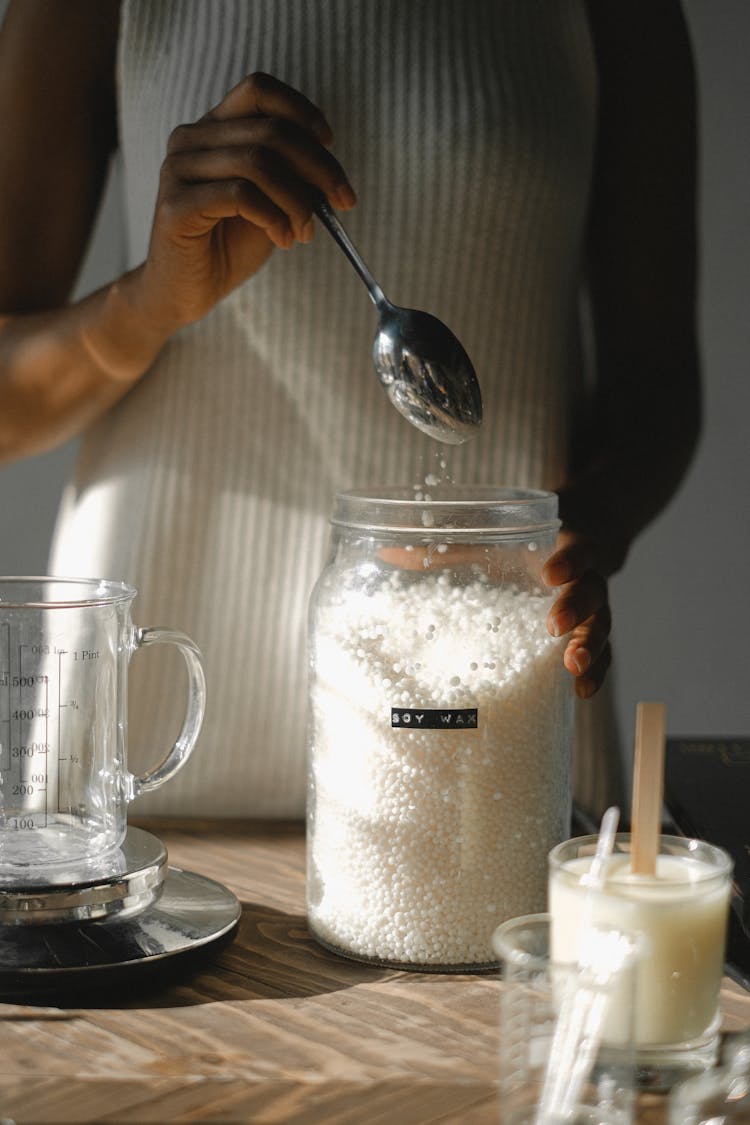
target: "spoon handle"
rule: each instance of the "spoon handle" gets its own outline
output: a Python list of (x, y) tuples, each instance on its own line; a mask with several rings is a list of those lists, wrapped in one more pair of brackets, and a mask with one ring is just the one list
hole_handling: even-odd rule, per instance
[(366, 286), (375, 306), (379, 308), (388, 302), (382, 290), (375, 280), (366, 264), (347, 234), (336, 213), (325, 198), (321, 194), (315, 207), (315, 212), (351, 263)]

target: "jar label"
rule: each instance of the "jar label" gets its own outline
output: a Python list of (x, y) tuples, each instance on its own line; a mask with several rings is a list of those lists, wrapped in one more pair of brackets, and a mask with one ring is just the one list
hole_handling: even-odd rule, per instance
[(457, 709), (453, 708), (393, 708), (391, 710), (391, 727), (396, 728), (401, 727), (425, 729), (458, 729), (477, 728), (478, 722), (478, 708)]

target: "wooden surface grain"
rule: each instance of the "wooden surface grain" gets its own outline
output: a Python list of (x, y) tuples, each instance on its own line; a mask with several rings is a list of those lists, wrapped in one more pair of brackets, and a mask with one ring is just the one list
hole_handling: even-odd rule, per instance
[[(329, 953), (311, 940), (305, 924), (304, 837), (300, 824), (161, 822), (144, 823), (167, 843), (171, 864), (218, 879), (238, 894), (243, 912), (235, 940), (177, 977), (165, 968), (144, 982), (128, 980), (62, 999), (0, 1004), (0, 1119), (22, 1125), (105, 1122), (252, 1122), (261, 1125), (497, 1125), (501, 1118), (495, 1081), (498, 1043), (497, 1017), (500, 982), (494, 975), (404, 973), (355, 963)], [(750, 997), (727, 980), (722, 999), (726, 1031), (750, 1026)], [(660, 1101), (641, 1105), (638, 1121), (655, 1124), (663, 1119)]]

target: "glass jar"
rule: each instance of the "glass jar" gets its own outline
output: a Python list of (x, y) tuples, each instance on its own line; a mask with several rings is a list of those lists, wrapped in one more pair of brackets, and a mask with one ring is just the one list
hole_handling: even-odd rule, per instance
[(674, 1088), (669, 1099), (669, 1125), (750, 1125), (750, 1029), (739, 1035), (724, 1048), (724, 1064), (701, 1075), (693, 1076)]
[(311, 598), (309, 633), (308, 921), (312, 934), (326, 947), (357, 960), (437, 971), (495, 967), (490, 937), (502, 920), (546, 909), (546, 854), (570, 833), (573, 682), (562, 666), (563, 642), (550, 636), (545, 622), (554, 597), (540, 573), (557, 540), (557, 498), (553, 493), (512, 489), (443, 489), (437, 498), (415, 498), (414, 490), (339, 493), (333, 506), (331, 554)]
[(590, 835), (564, 841), (549, 854), (549, 905), (553, 959), (564, 963), (577, 960), (592, 926), (640, 935), (643, 944), (636, 958), (637, 1007), (633, 1029), (640, 1090), (664, 1091), (688, 1075), (714, 1066), (718, 1053), (721, 1018), (720, 995), (732, 877), (732, 858), (723, 849), (699, 840), (667, 835), (658, 836), (655, 876), (632, 875), (632, 835), (618, 832), (599, 887), (592, 888), (589, 874), (599, 838)]

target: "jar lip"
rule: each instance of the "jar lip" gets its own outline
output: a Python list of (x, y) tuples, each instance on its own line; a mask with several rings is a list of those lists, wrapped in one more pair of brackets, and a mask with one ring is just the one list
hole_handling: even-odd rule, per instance
[(336, 526), (365, 529), (427, 533), (459, 531), (528, 535), (559, 528), (557, 495), (551, 491), (500, 486), (459, 486), (442, 484), (432, 489), (428, 486), (422, 491), (413, 487), (387, 486), (348, 490), (335, 495), (331, 522)]

